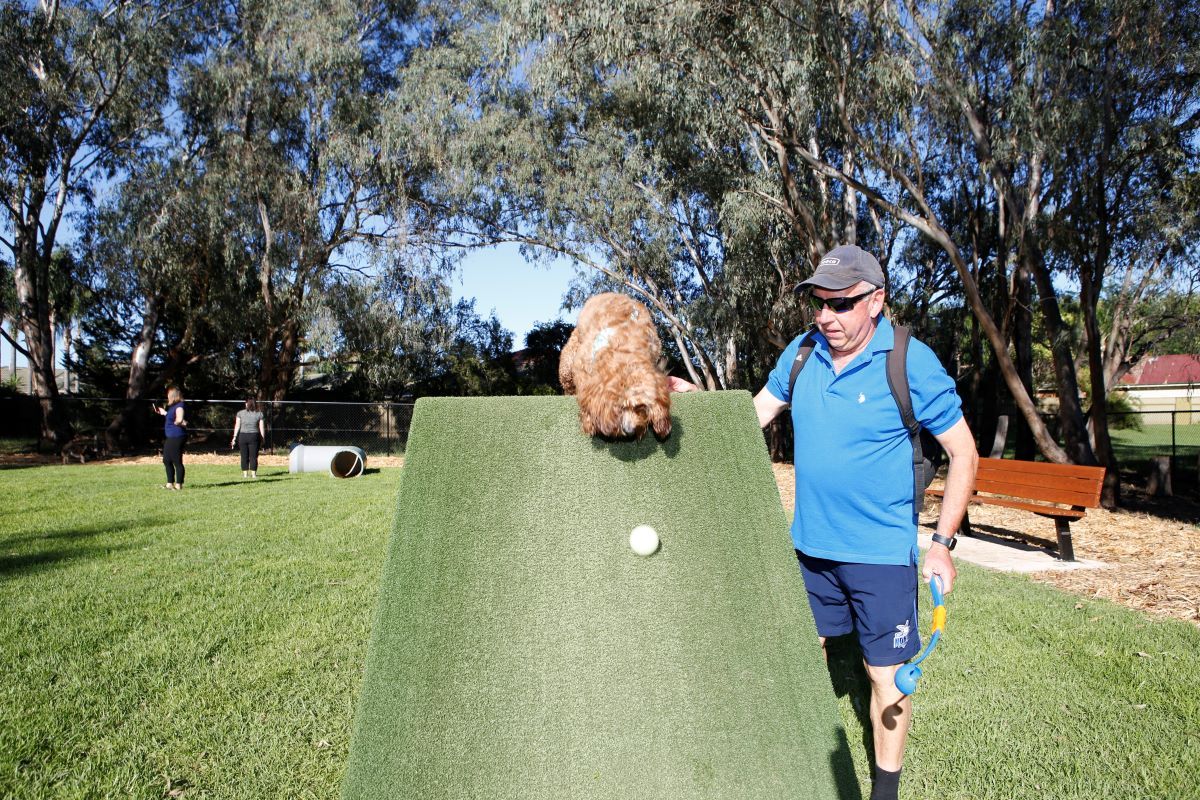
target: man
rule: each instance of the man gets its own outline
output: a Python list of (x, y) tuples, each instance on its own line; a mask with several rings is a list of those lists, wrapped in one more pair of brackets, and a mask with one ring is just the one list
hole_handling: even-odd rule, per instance
[[(886, 282), (877, 259), (858, 247), (849, 244), (826, 253), (813, 275), (796, 289), (809, 292), (817, 313), (813, 352), (790, 392), (789, 376), (803, 337), (798, 337), (783, 352), (764, 387), (753, 399), (760, 423), (764, 427), (790, 404), (795, 434), (796, 509), (791, 532), (822, 645), (828, 637), (856, 633), (871, 684), (870, 716), (876, 763), (871, 800), (895, 800), (911, 716), (911, 702), (893, 683), (898, 668), (921, 650), (917, 629), (917, 540), (911, 441), (887, 382), (886, 355), (893, 345), (893, 326), (882, 316)], [(950, 464), (934, 542), (924, 560), (923, 578), (939, 575), (945, 593), (952, 591), (956, 571), (949, 553), (973, 487), (977, 455), (953, 382), (928, 346), (912, 339), (907, 354), (907, 368), (914, 415), (947, 452)], [(688, 391), (696, 387), (673, 380), (673, 389)]]

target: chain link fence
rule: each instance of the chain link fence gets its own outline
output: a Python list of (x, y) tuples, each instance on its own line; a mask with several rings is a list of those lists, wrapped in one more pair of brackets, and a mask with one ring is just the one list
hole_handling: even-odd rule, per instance
[(1152, 457), (1169, 456), (1178, 460), (1194, 459), (1200, 456), (1200, 411), (1180, 410), (1128, 412), (1110, 412), (1108, 416), (1111, 437), (1119, 459), (1147, 459)]
[(1115, 454), (1124, 471), (1138, 476), (1148, 474), (1152, 469), (1151, 461), (1169, 457), (1169, 470), (1174, 476), (1176, 491), (1189, 488), (1200, 494), (1200, 411), (1182, 410), (1160, 410), (1162, 411), (1109, 412), (1109, 428)]
[[(259, 403), (264, 415), (267, 451), (285, 451), (293, 444), (329, 444), (357, 446), (374, 455), (401, 455), (405, 450), (413, 408), (412, 403), (375, 403), (284, 401)], [(1185, 485), (1200, 485), (1200, 411), (1167, 410), (1109, 413), (1110, 431), (1117, 457), (1126, 470), (1139, 471), (1154, 458), (1171, 457), (1172, 468)], [(243, 400), (188, 399), (189, 449), (219, 451), (228, 450), (236, 412), (244, 407)], [(41, 414), (37, 398), (24, 395), (0, 398), (0, 435), (7, 450), (37, 448)], [(63, 397), (63, 407), (74, 430), (82, 437), (94, 437), (103, 445), (106, 432), (127, 406), (125, 399)], [(122, 446), (131, 451), (152, 451), (162, 446), (162, 419), (151, 410), (151, 401), (139, 401), (133, 408)]]
[[(268, 402), (259, 402), (259, 410), (263, 412), (266, 437), (264, 448), (267, 452), (286, 450), (293, 444), (358, 446), (371, 455), (401, 455), (405, 450), (413, 409), (412, 403), (371, 403), (292, 401)], [(188, 446), (191, 451), (228, 451), (237, 412), (245, 407), (243, 400), (186, 399)], [(112, 436), (105, 437), (110, 427), (126, 409), (127, 401), (119, 398), (63, 397), (63, 410), (77, 436), (96, 440), (98, 446), (112, 446)], [(36, 397), (20, 396), (0, 398), (0, 434), (9, 450), (38, 447), (41, 411)], [(153, 412), (151, 400), (135, 403), (119, 448), (134, 451), (159, 449), (163, 436), (162, 417)]]

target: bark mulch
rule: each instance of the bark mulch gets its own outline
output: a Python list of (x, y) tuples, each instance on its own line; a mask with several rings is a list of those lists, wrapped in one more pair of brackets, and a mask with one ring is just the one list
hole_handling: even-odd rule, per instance
[[(1155, 615), (1173, 617), (1200, 624), (1200, 504), (1183, 497), (1150, 499), (1126, 485), (1122, 500), (1127, 506), (1117, 510), (1089, 509), (1084, 518), (1070, 525), (1076, 557), (1103, 562), (1106, 568), (1033, 573), (1033, 579), (1085, 597), (1105, 599)], [(1019, 535), (1041, 539), (1050, 547), (1056, 545), (1053, 520), (1030, 513), (992, 506), (972, 505), (969, 512), (972, 526), (990, 535), (1017, 539)], [(791, 512), (794, 505), (794, 472), (791, 464), (775, 464), (775, 477), (784, 506)], [(928, 501), (920, 517), (921, 524), (934, 523), (941, 504)]]

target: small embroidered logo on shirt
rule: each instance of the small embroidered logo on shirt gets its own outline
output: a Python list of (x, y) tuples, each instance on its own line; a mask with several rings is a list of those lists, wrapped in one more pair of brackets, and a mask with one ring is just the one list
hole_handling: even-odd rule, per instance
[(866, 399), (864, 394), (860, 392), (857, 398), (857, 402), (860, 404), (864, 403)]
[(896, 626), (897, 631), (893, 639), (893, 649), (903, 649), (907, 644), (910, 631), (910, 624), (907, 622)]

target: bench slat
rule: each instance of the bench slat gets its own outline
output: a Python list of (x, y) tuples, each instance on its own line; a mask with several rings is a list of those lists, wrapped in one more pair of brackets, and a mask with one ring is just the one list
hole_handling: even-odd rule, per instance
[(1015, 485), (1040, 486), (1054, 488), (1061, 488), (1069, 491), (1088, 492), (1102, 484), (1103, 473), (1098, 476), (1085, 478), (1081, 477), (1060, 475), (1042, 475), (1023, 472), (1006, 471), (991, 467), (977, 470), (977, 479), (986, 479), (1002, 482), (1007, 482)]
[[(974, 496), (970, 499), (971, 503), (987, 505), (995, 505), (1025, 510), (1045, 517), (1067, 519), (1082, 519), (1086, 514), (1085, 510), (1060, 508), (1021, 501), (1002, 497), (982, 496)], [(940, 497), (944, 495), (943, 490), (929, 489), (926, 494)]]
[(1008, 483), (1013, 486), (1038, 486), (1048, 489), (1060, 489), (1064, 492), (1078, 492), (1082, 494), (1089, 494), (1098, 493), (1102, 483), (1077, 477), (1056, 477), (1049, 475), (1028, 475), (1024, 473), (1008, 474), (993, 469), (981, 470), (976, 473), (976, 481), (993, 481), (997, 483)]
[(1087, 507), (1099, 507), (1105, 468), (997, 459), (980, 459), (975, 491), (992, 493)]
[(995, 494), (1072, 506), (1097, 507), (1099, 503), (1099, 491), (1072, 491), (1051, 487), (1017, 484), (1010, 481), (1000, 481), (977, 478), (975, 492), (981, 494)]
[(1097, 475), (1102, 479), (1104, 468), (1098, 467), (1067, 464), (1060, 464), (1049, 462), (1035, 462), (1010, 459), (980, 458), (977, 463), (980, 471), (992, 468), (999, 469), (1006, 473), (1020, 473), (1049, 476), (1065, 476), (1096, 479)]

